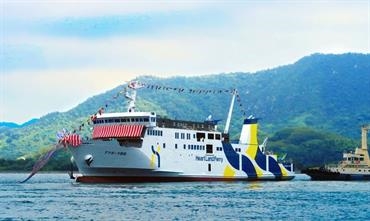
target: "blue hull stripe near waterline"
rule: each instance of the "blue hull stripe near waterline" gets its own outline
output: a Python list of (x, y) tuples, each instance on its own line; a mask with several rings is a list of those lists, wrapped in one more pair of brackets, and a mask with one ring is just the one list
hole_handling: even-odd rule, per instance
[(230, 143), (222, 142), (224, 152), (228, 161), (233, 168), (237, 170), (239, 170), (240, 169), (239, 165), (239, 161), (240, 155), (242, 158), (242, 164), (241, 168), (248, 176), (248, 177), (253, 178), (257, 177), (255, 168), (249, 158), (245, 156), (240, 154), (235, 151)]
[(239, 170), (239, 154), (235, 152), (235, 151), (230, 143), (222, 142), (223, 149), (227, 159), (229, 163), (234, 169)]

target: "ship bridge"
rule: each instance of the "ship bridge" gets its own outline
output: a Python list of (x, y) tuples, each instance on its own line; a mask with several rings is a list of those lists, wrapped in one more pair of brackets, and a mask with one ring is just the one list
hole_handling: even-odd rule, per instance
[(94, 121), (93, 135), (93, 139), (121, 138), (130, 139), (138, 139), (142, 137), (144, 133), (144, 128), (155, 127), (156, 125), (156, 114), (153, 112), (125, 112), (121, 113), (104, 113), (98, 116)]
[(123, 112), (119, 113), (104, 113), (100, 115), (99, 114), (94, 122), (94, 126), (102, 124), (107, 125), (139, 125), (143, 125), (147, 127), (155, 127), (156, 125), (156, 114), (153, 112)]

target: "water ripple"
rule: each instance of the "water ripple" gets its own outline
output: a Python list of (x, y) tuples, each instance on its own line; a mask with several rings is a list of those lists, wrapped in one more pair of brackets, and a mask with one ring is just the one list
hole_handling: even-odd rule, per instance
[(273, 182), (223, 182), (167, 183), (127, 184), (115, 184), (111, 185), (101, 184), (80, 184), (69, 180), (67, 174), (38, 174), (25, 184), (21, 184), (17, 182), (28, 174), (0, 174), (0, 220), (70, 220), (74, 219), (87, 220), (241, 220), (255, 219), (260, 220), (356, 220), (360, 219), (369, 220), (370, 216), (368, 212), (370, 203), (370, 182), (315, 182), (302, 178), (291, 181)]

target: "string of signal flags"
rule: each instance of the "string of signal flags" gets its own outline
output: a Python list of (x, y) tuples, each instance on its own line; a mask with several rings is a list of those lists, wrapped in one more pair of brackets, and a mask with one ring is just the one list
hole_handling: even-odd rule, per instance
[(177, 87), (171, 87), (163, 85), (143, 83), (138, 81), (131, 81), (124, 86), (123, 89), (118, 92), (110, 99), (106, 100), (105, 104), (98, 109), (95, 113), (91, 115), (83, 122), (76, 128), (72, 130), (73, 135), (75, 132), (83, 130), (86, 125), (91, 125), (96, 120), (97, 116), (99, 116), (106, 111), (112, 102), (117, 99), (121, 96), (126, 96), (128, 92), (128, 88), (133, 89), (144, 88), (157, 91), (164, 91), (180, 93), (199, 94), (231, 94), (235, 93), (237, 102), (243, 116), (246, 117), (246, 112), (242, 103), (241, 98), (239, 92), (235, 89), (196, 89)]
[(81, 139), (80, 135), (76, 134), (77, 131), (81, 131), (86, 125), (90, 125), (96, 120), (97, 116), (102, 114), (109, 106), (110, 103), (118, 98), (124, 93), (124, 96), (129, 98), (127, 88), (136, 89), (145, 87), (148, 89), (155, 90), (170, 91), (179, 93), (202, 94), (222, 94), (220, 93), (235, 94), (236, 96), (236, 100), (239, 104), (241, 110), (244, 117), (247, 115), (242, 104), (239, 93), (236, 89), (187, 89), (179, 87), (170, 87), (161, 85), (142, 83), (137, 82), (139, 81), (130, 81), (124, 88), (118, 92), (110, 99), (105, 102), (104, 106), (101, 106), (95, 113), (91, 115), (75, 129), (72, 130), (72, 133), (64, 129), (57, 134), (58, 143), (53, 146), (47, 153), (40, 157), (38, 161), (34, 165), (32, 170), (29, 176), (20, 183), (24, 183), (28, 180), (44, 167), (49, 160), (55, 152), (59, 150), (68, 145), (77, 146), (81, 144)]

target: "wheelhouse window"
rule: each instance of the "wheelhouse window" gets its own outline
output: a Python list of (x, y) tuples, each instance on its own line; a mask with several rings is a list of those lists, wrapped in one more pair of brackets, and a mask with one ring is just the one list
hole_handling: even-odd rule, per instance
[(196, 133), (197, 142), (198, 141), (204, 141), (205, 135), (205, 133), (201, 133), (200, 132)]
[(217, 140), (221, 140), (221, 135), (219, 134), (215, 134), (215, 139)]
[(214, 137), (214, 134), (212, 133), (208, 133), (208, 139), (212, 139), (213, 141)]

